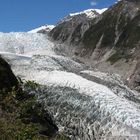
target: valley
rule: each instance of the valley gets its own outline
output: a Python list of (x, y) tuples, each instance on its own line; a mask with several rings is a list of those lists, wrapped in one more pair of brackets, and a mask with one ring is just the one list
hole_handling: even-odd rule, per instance
[[(33, 91), (38, 98), (39, 102), (44, 103), (45, 106), (50, 112), (54, 117), (58, 126), (59, 126), (60, 130), (67, 134), (71, 139), (75, 139), (88, 140), (100, 137), (104, 137), (127, 136), (131, 136), (135, 136), (139, 135), (140, 127), (140, 110), (140, 98), (139, 94), (135, 91), (133, 91), (123, 84), (120, 77), (117, 75), (113, 75), (92, 70), (91, 68), (83, 63), (76, 61), (69, 57), (65, 56), (63, 51), (61, 52), (59, 47), (59, 54), (55, 52), (57, 44), (51, 41), (48, 36), (38, 33), (0, 33), (0, 41), (1, 39), (0, 50), (1, 54), (9, 63), (12, 67), (12, 69), (16, 76), (26, 80), (32, 80), (40, 84), (41, 86), (38, 91)], [(2, 46), (7, 46), (6, 48), (2, 48)], [(97, 135), (93, 135), (94, 132)]]

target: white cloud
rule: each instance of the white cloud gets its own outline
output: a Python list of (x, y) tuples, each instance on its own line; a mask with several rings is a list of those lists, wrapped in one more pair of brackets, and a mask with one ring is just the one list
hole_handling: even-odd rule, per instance
[(90, 6), (96, 6), (97, 4), (97, 2), (93, 1), (92, 0), (90, 4), (92, 5)]

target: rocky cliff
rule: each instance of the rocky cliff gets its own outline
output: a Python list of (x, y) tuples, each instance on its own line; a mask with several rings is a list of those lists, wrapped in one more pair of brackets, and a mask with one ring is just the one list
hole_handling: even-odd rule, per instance
[(10, 67), (6, 61), (1, 57), (0, 58), (0, 90), (3, 89), (8, 89), (9, 90), (13, 88), (13, 87), (17, 87), (18, 85), (18, 81), (14, 75)]
[(91, 9), (83, 11), (78, 13), (70, 14), (60, 21), (52, 31), (51, 29), (50, 35), (53, 39), (61, 42), (65, 42), (65, 43), (78, 45), (78, 44), (83, 36), (85, 32), (91, 25), (95, 17), (99, 16), (100, 14), (106, 10), (106, 8), (101, 10), (97, 9)]

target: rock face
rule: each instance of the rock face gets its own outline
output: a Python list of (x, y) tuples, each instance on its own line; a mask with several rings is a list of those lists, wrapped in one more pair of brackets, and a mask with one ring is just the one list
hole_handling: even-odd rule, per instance
[[(86, 55), (91, 56), (90, 58), (92, 62), (94, 61), (98, 61), (97, 67), (102, 70), (105, 69), (112, 72), (114, 71), (118, 73), (123, 76), (124, 80), (126, 80), (128, 84), (132, 87), (136, 85), (134, 78), (138, 74), (135, 74), (139, 72), (138, 65), (140, 61), (139, 55), (140, 49), (140, 17), (140, 2), (134, 1), (129, 1), (123, 0), (118, 3), (110, 8), (109, 10), (105, 12), (101, 20), (100, 20), (95, 24), (91, 26), (89, 30), (87, 30), (82, 39), (82, 45), (83, 45), (85, 50), (86, 50), (83, 56)], [(104, 67), (100, 66), (104, 64)]]
[[(135, 77), (139, 71), (138, 66), (140, 59), (139, 57), (140, 49), (140, 1), (136, 0), (135, 1), (129, 0), (122, 0), (117, 3), (101, 14), (96, 14), (96, 16), (89, 20), (86, 16), (84, 20), (86, 22), (86, 27), (84, 23), (85, 22), (78, 23), (79, 20), (77, 16), (75, 16), (70, 20), (61, 23), (56, 26), (50, 33), (50, 34), (54, 40), (60, 40), (64, 43), (66, 43), (70, 46), (74, 46), (72, 49), (73, 54), (79, 57), (80, 59), (94, 67), (98, 68), (101, 71), (110, 72), (114, 72), (120, 74), (129, 85), (133, 87), (133, 86), (138, 85), (134, 82), (135, 80), (131, 77)], [(68, 41), (65, 40), (70, 40)]]
[(113, 48), (114, 46), (114, 50), (118, 50), (117, 51), (119, 59), (122, 58), (126, 58), (127, 56), (132, 54), (132, 49), (139, 46), (139, 42), (140, 30), (139, 26), (140, 16), (140, 6), (138, 1), (138, 3), (136, 2), (120, 1), (119, 3), (113, 6), (104, 13), (100, 19), (87, 30), (82, 39), (82, 44), (83, 44), (85, 48), (90, 48), (90, 50), (92, 49), (93, 51), (89, 51), (92, 53), (99, 45), (99, 47), (104, 55), (106, 53), (105, 50), (109, 50)]
[(90, 9), (79, 13), (70, 14), (67, 16), (56, 25), (56, 29), (55, 27), (50, 33), (50, 37), (51, 35), (53, 39), (58, 41), (63, 42), (70, 44), (74, 44), (77, 45), (80, 41), (84, 34), (87, 29), (89, 29), (90, 25), (92, 24), (92, 20), (99, 15), (101, 15), (99, 14), (107, 9), (98, 10), (98, 9), (93, 10), (95, 9)]
[(140, 62), (138, 62), (135, 68), (135, 70), (133, 74), (131, 76), (131, 80), (130, 78), (129, 85), (133, 88), (134, 88), (138, 91), (140, 92)]
[(11, 88), (19, 86), (18, 85), (18, 81), (14, 75), (10, 67), (6, 61), (2, 58), (0, 56), (0, 91), (2, 89), (6, 89), (10, 90)]

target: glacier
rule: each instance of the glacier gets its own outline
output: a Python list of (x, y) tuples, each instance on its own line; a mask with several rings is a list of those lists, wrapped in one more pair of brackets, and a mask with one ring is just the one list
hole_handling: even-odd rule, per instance
[[(61, 53), (61, 47), (51, 41), (47, 35), (39, 33), (0, 33), (0, 55), (6, 59), (11, 65), (12, 69), (16, 75), (26, 80), (33, 80), (40, 84), (40, 88), (35, 92), (39, 102), (43, 103), (46, 108), (50, 110), (50, 112), (54, 117), (61, 131), (65, 132), (72, 140), (83, 140), (106, 139), (116, 139), (123, 138), (130, 139), (134, 140), (140, 138), (140, 97), (138, 92), (133, 91), (123, 84), (120, 77), (118, 75), (112, 74), (102, 73), (98, 71), (94, 71), (84, 64), (69, 57), (66, 54), (65, 56), (63, 50)], [(59, 53), (57, 53), (56, 48), (59, 47)]]

